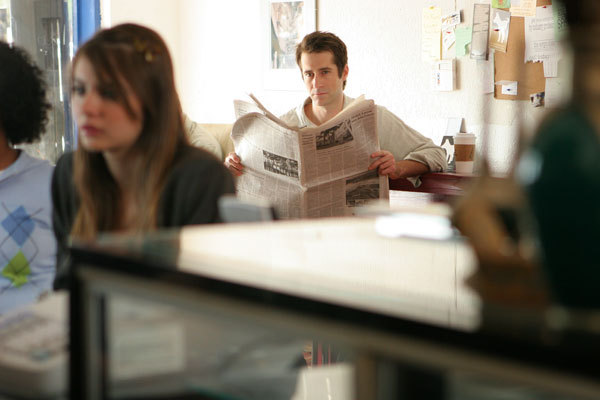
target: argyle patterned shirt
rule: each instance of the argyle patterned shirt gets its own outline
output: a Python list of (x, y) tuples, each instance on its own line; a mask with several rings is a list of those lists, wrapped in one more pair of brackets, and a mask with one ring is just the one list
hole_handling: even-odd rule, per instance
[(52, 207), (50, 193), (50, 185), (53, 168), (48, 162), (34, 158), (22, 151), (14, 163), (0, 172), (0, 314), (22, 305), (33, 303), (42, 292), (50, 291), (55, 271), (55, 263), (56, 245), (51, 223)]

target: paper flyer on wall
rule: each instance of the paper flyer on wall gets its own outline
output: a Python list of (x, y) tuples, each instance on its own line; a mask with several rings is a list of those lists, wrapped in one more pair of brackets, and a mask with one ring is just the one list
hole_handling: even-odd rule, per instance
[(439, 60), (441, 59), (441, 22), (442, 16), (440, 7), (431, 6), (423, 8), (422, 19), (422, 61), (427, 62)]
[(233, 126), (231, 135), (236, 152), (244, 165), (244, 172), (236, 181), (237, 196), (245, 200), (266, 199), (274, 206), (280, 218), (303, 218), (354, 215), (357, 207), (378, 199), (387, 199), (389, 195), (388, 179), (368, 170), (371, 161), (370, 154), (380, 149), (376, 126), (376, 107), (373, 101), (360, 96), (331, 120), (321, 126), (299, 128), (291, 127), (268, 111), (252, 94), (252, 102), (234, 101), (237, 119)]
[(510, 12), (512, 17), (530, 17), (536, 15), (536, 8), (537, 0), (512, 0), (510, 8)]
[(470, 59), (487, 60), (488, 56), (489, 23), (490, 17), (490, 4), (484, 4), (476, 3), (474, 6), (473, 14), (472, 35)]
[(525, 17), (524, 23), (525, 41), (525, 56), (524, 61), (543, 62), (544, 72), (544, 77), (556, 77), (558, 74), (558, 62), (562, 56), (561, 46), (555, 37), (555, 25), (553, 7), (550, 5), (537, 8), (536, 16), (532, 17)]
[(496, 50), (506, 53), (508, 41), (510, 24), (510, 19), (511, 17), (510, 12), (502, 10), (497, 9), (493, 9), (492, 14), (492, 27), (490, 35), (489, 44), (489, 48)]

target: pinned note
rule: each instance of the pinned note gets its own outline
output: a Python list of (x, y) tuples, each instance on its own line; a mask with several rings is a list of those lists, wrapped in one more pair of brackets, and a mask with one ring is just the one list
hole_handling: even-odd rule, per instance
[(432, 6), (430, 7), (424, 7), (422, 15), (422, 61), (435, 61), (441, 59), (441, 8)]
[(545, 93), (543, 92), (538, 92), (540, 93), (535, 93), (530, 95), (530, 101), (534, 108), (535, 107), (540, 107), (544, 105), (544, 101)]
[(475, 3), (474, 5), (473, 18), (473, 29), (472, 33), (470, 58), (478, 60), (486, 60), (488, 53), (489, 26), (490, 14), (490, 4)]
[(510, 12), (498, 9), (494, 9), (492, 19), (492, 28), (490, 38), (490, 48), (506, 53), (509, 33), (510, 21)]
[(432, 89), (438, 91), (451, 91), (455, 89), (455, 64), (454, 60), (442, 60), (434, 63), (432, 78)]
[(536, 15), (536, 4), (537, 4), (536, 0), (513, 0), (510, 8), (510, 12), (513, 17), (525, 17), (527, 16), (532, 17)]
[(543, 61), (544, 73), (544, 77), (556, 77), (558, 72), (557, 67), (558, 62), (562, 55), (561, 48), (555, 38), (555, 24), (554, 19), (553, 6), (549, 5), (548, 6), (538, 7), (537, 12), (535, 17), (526, 17), (524, 20), (525, 44), (525, 62), (532, 61), (534, 62)]
[(472, 33), (472, 29), (469, 25), (469, 27), (457, 27), (455, 30), (456, 54), (456, 57), (461, 57), (467, 55), (467, 47), (471, 42)]
[(454, 44), (456, 40), (455, 37), (455, 32), (454, 28), (449, 28), (451, 29), (447, 29), (442, 32), (442, 40), (444, 49), (447, 50)]
[(443, 16), (442, 18), (441, 25), (441, 29), (444, 30), (448, 29), (457, 25), (461, 23), (460, 11), (455, 11), (451, 13)]
[(511, 6), (511, 0), (492, 0), (492, 7), (495, 8), (510, 8)]
[(501, 85), (501, 93), (506, 95), (517, 96), (518, 92), (518, 83), (519, 82), (515, 81), (502, 80), (495, 83), (497, 85)]

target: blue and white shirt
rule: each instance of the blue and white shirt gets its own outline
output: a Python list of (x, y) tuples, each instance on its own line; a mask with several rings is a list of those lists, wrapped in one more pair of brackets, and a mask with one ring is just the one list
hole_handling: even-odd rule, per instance
[(46, 161), (34, 158), (21, 151), (16, 161), (6, 169), (0, 171), (0, 315), (16, 307), (35, 302), (41, 293), (51, 290), (55, 272), (56, 243), (52, 227), (52, 206), (50, 189), (53, 167)]

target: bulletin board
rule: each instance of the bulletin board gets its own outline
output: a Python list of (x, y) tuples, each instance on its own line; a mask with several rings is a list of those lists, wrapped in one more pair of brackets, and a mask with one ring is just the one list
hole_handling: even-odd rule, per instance
[[(494, 97), (497, 99), (516, 100), (529, 100), (531, 94), (545, 91), (545, 80), (542, 62), (532, 62), (524, 63), (525, 51), (525, 40), (524, 17), (511, 17), (509, 32), (508, 44), (506, 53), (496, 51), (494, 54), (494, 81), (497, 82), (503, 80), (514, 81), (518, 82), (518, 92), (517, 96), (501, 94), (501, 85), (495, 85)], [(552, 0), (537, 0), (537, 6), (552, 5)]]

